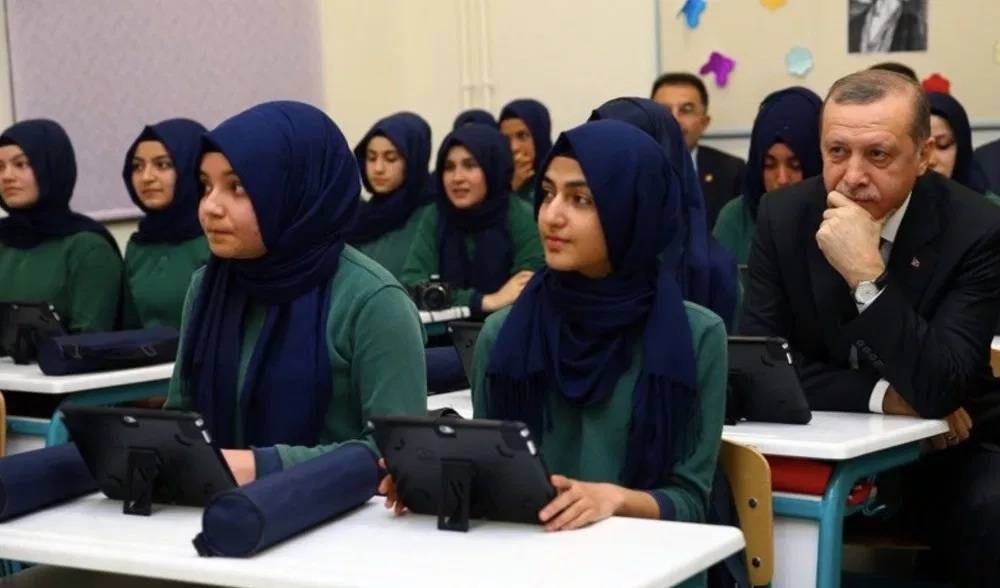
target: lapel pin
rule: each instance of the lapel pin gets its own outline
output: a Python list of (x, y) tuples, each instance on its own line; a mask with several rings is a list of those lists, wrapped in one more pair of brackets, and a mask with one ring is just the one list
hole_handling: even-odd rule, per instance
[(710, 183), (714, 181), (714, 175), (710, 173), (706, 173), (704, 177), (705, 182)]
[(910, 263), (911, 267), (915, 268), (915, 269), (919, 268), (921, 264), (919, 259), (915, 257), (913, 258), (912, 258)]

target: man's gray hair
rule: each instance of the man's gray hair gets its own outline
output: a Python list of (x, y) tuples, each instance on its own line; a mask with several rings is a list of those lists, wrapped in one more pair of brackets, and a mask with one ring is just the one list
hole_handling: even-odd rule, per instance
[(852, 104), (861, 105), (875, 103), (891, 93), (909, 94), (912, 99), (911, 110), (910, 135), (918, 149), (930, 135), (930, 107), (922, 87), (913, 80), (899, 73), (883, 70), (864, 70), (844, 76), (831, 86), (823, 105), (831, 101), (837, 104)]

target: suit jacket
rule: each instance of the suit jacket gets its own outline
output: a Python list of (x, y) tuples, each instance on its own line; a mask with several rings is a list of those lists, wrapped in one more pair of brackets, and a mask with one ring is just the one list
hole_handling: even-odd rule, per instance
[(746, 166), (745, 162), (741, 159), (710, 147), (699, 145), (696, 156), (697, 170), (704, 197), (709, 231), (713, 228), (720, 210), (728, 201), (742, 193)]
[[(759, 209), (757, 228), (750, 257), (743, 327), (747, 334), (786, 337), (797, 356), (800, 379), (813, 409), (866, 412), (874, 384), (882, 377), (923, 417), (940, 418), (964, 405), (974, 419), (973, 436), (995, 442), (1000, 418), (1000, 396), (989, 366), (989, 350), (993, 328), (1000, 313), (1000, 210), (978, 194), (938, 174), (928, 173), (918, 179), (889, 256), (887, 285), (876, 300), (859, 315), (847, 283), (826, 260), (815, 239), (826, 205), (826, 191), (819, 176), (764, 196)], [(850, 368), (850, 347), (856, 347), (859, 369)]]

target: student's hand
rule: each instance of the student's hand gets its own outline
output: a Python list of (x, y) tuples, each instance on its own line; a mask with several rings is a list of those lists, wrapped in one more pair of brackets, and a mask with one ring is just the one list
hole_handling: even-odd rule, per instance
[(964, 408), (960, 408), (949, 415), (945, 419), (949, 427), (950, 431), (944, 434), (938, 435), (930, 439), (930, 443), (933, 449), (938, 450), (942, 450), (948, 447), (957, 445), (967, 440), (970, 436), (973, 424), (970, 416)]
[(243, 486), (254, 481), (256, 477), (256, 469), (254, 456), (252, 450), (244, 450), (222, 449), (221, 452), (238, 485)]
[(920, 416), (904, 398), (890, 386), (887, 390), (883, 399), (882, 410), (884, 414), (902, 415), (907, 416), (919, 417)]
[(486, 312), (492, 312), (501, 309), (514, 303), (521, 292), (533, 275), (532, 271), (522, 270), (510, 278), (497, 292), (483, 296), (482, 301), (482, 309)]
[(534, 158), (526, 158), (522, 159), (515, 156), (513, 176), (512, 178), (511, 187), (515, 190), (520, 188), (533, 177), (535, 173), (534, 166)]
[(623, 489), (612, 484), (583, 482), (558, 475), (552, 475), (550, 481), (559, 494), (539, 512), (539, 520), (545, 524), (545, 531), (555, 531), (575, 529), (600, 521), (614, 515), (625, 504), (625, 499)]
[[(387, 474), (380, 482), (377, 490), (378, 494), (386, 496), (385, 508), (392, 508), (397, 516), (402, 514), (407, 510), (400, 499), (399, 499), (394, 481), (391, 475)], [(386, 465), (383, 457), (378, 460), (378, 467), (385, 470)]]
[(853, 291), (860, 281), (873, 280), (883, 273), (885, 266), (880, 254), (879, 249), (882, 228), (890, 214), (879, 220), (874, 220), (866, 210), (839, 192), (833, 191), (828, 194), (827, 202), (828, 206), (823, 215), (823, 220), (816, 234), (817, 243), (829, 263), (845, 280)]

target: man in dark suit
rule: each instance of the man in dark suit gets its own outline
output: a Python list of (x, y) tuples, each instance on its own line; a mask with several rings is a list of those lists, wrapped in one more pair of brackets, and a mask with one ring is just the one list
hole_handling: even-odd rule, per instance
[(937, 450), (903, 472), (905, 496), (901, 513), (909, 528), (931, 543), (934, 556), (960, 585), (999, 585), (1000, 573), (1000, 399), (989, 365), (989, 344), (1000, 309), (1000, 210), (979, 195), (927, 169), (930, 153), (929, 108), (920, 86), (903, 76), (887, 71), (863, 71), (836, 81), (825, 101), (821, 127), (822, 176), (769, 194), (761, 201), (749, 265), (744, 327), (748, 334), (785, 336), (798, 357), (802, 383), (813, 409), (917, 415), (948, 420), (950, 432), (932, 441)]
[(718, 150), (699, 144), (700, 138), (712, 120), (708, 113), (708, 91), (701, 79), (689, 72), (664, 73), (653, 84), (650, 98), (668, 108), (681, 127), (700, 179), (705, 201), (709, 231), (713, 228), (719, 212), (726, 202), (742, 193), (746, 165), (743, 160)]

